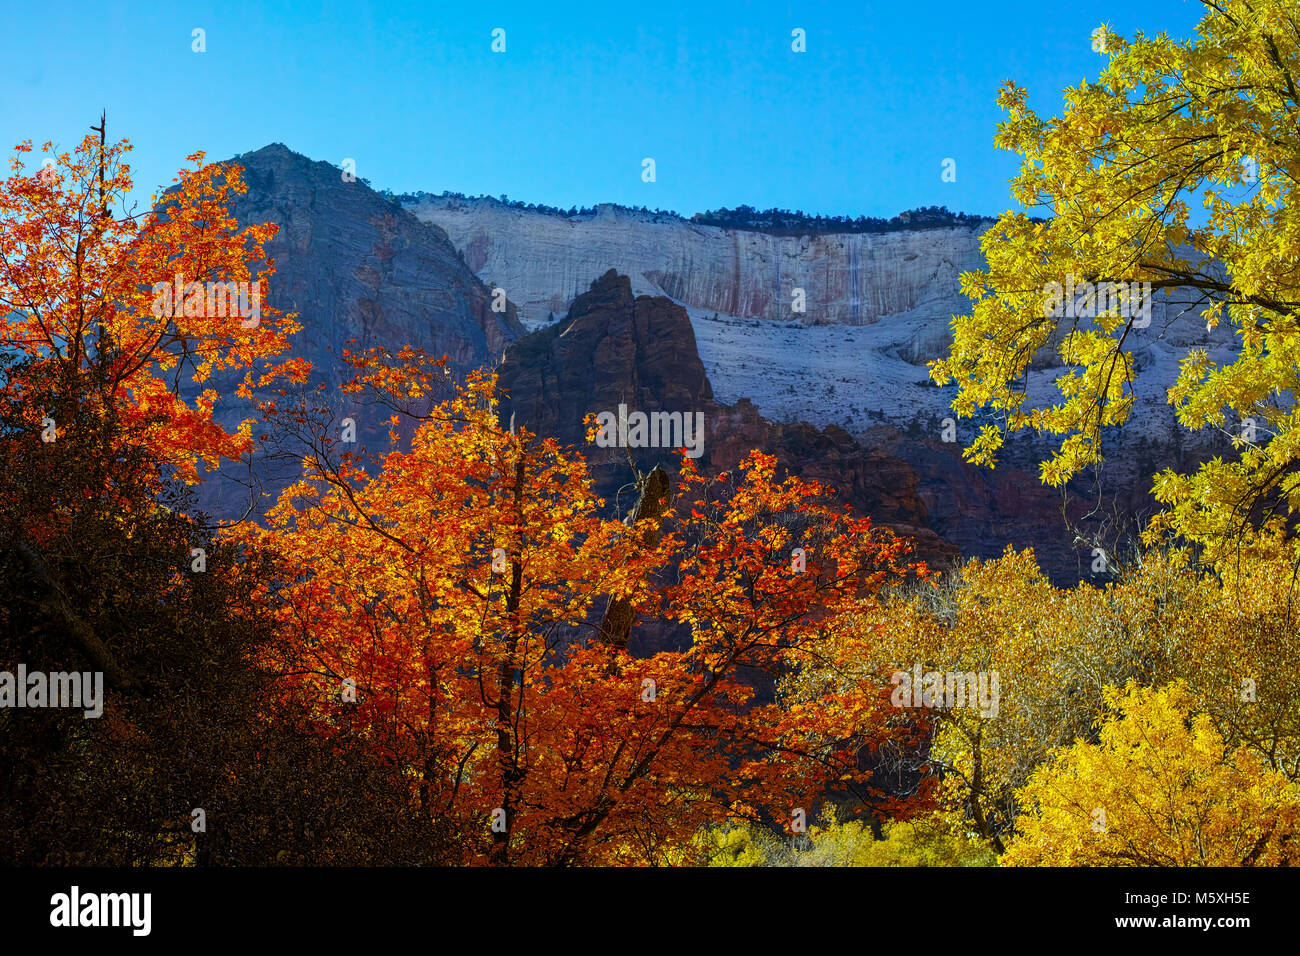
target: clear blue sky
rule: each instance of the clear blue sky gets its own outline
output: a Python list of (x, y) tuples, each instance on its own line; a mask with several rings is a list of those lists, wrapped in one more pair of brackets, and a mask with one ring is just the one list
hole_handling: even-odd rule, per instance
[[(703, 2), (551, 3), (269, 2), (254, 3), (116, 2), (78, 4), (44, 0), (6, 4), (0, 46), (0, 146), (50, 139), (69, 150), (106, 107), (111, 137), (132, 140), (131, 161), (144, 196), (169, 182), (187, 153), (201, 149), (216, 160), (278, 141), (311, 157), (340, 164), (347, 156), (376, 188), (484, 193), (566, 207), (612, 202), (693, 212), (744, 203), (829, 214), (890, 216), (905, 208), (928, 205), (994, 215), (1012, 205), (1006, 186), (1015, 158), (994, 148), (997, 87), (1007, 78), (1029, 87), (1034, 107), (1056, 114), (1062, 88), (1096, 76), (1102, 57), (1091, 49), (1091, 32), (1104, 21), (1118, 32), (1191, 36), (1203, 8), (1193, 0), (1082, 2), (707, 3)], [(657, 183), (641, 182), (642, 158), (656, 159)], [(941, 161), (956, 159), (957, 182), (941, 183)], [(792, 29), (806, 30), (807, 53), (791, 52)], [(192, 53), (192, 29), (205, 29), (207, 53)], [(492, 29), (506, 30), (506, 53), (491, 52)]]

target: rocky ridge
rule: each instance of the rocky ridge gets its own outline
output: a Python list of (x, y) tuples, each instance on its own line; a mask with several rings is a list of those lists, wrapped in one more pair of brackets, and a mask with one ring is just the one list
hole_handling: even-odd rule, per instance
[(705, 438), (699, 464), (706, 471), (728, 470), (755, 448), (776, 456), (781, 465), (804, 478), (829, 485), (856, 510), (914, 540), (918, 556), (941, 567), (956, 558), (958, 550), (929, 528), (926, 506), (917, 495), (917, 474), (901, 459), (861, 445), (836, 426), (822, 430), (806, 423), (775, 423), (761, 416), (753, 404), (743, 399), (731, 406), (717, 403), (697, 350), (690, 318), (682, 307), (663, 296), (634, 295), (629, 277), (609, 270), (575, 299), (565, 319), (510, 346), (500, 372), (503, 418), (584, 451), (601, 491), (610, 498), (632, 478), (628, 457), (644, 472), (658, 465), (675, 474), (677, 457), (669, 448), (599, 449), (587, 441), (586, 416), (626, 405), (629, 411), (703, 413)]

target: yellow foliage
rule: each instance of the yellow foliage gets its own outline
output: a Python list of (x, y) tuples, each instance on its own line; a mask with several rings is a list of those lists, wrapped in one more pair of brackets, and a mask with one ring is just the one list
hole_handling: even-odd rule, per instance
[[(1220, 367), (1202, 349), (1186, 348), (1180, 376), (1167, 395), (1183, 427), (1229, 430), (1234, 452), (1205, 464), (1191, 477), (1164, 472), (1154, 485), (1157, 499), (1169, 508), (1154, 532), (1171, 529), (1223, 556), (1263, 518), (1275, 528), (1300, 505), (1300, 329), (1299, 214), (1291, 199), (1300, 175), (1293, 78), (1300, 70), (1300, 35), (1294, 30), (1295, 0), (1231, 0), (1210, 6), (1193, 39), (1178, 42), (1167, 36), (1108, 37), (1106, 66), (1097, 80), (1065, 91), (1063, 115), (1045, 120), (1027, 106), (1027, 91), (1008, 83), (999, 96), (1007, 115), (994, 141), (1023, 157), (1011, 194), (1047, 221), (1008, 211), (982, 238), (988, 268), (961, 277), (973, 311), (955, 318), (950, 356), (931, 364), (935, 382), (960, 386), (952, 407), (960, 416), (991, 415), (965, 453), (968, 460), (992, 466), (1007, 434), (1027, 428), (1061, 438), (1056, 452), (1042, 464), (1042, 480), (1056, 486), (1104, 460), (1103, 429), (1130, 419), (1138, 372), (1135, 353), (1157, 336), (1179, 331), (1185, 341), (1225, 321), (1236, 338), (1236, 360)], [(1127, 306), (1110, 298), (1080, 313), (1062, 307), (1059, 287), (1118, 284), (1138, 297)], [(1066, 366), (1055, 378), (1060, 400), (1037, 407), (1028, 400), (1035, 359), (1054, 350)], [(1140, 303), (1147, 283), (1152, 297), (1171, 295), (1206, 306), (1206, 310), (1172, 304), (1165, 323)], [(1203, 204), (1204, 214), (1193, 219), (1189, 203)]]
[(923, 671), (997, 673), (999, 696), (995, 715), (969, 706), (913, 706), (897, 711), (896, 719), (928, 723), (929, 749), (893, 757), (911, 769), (938, 779), (938, 805), (1001, 851), (1018, 811), (1017, 793), (1054, 750), (1094, 737), (1112, 688), (1133, 681), (1149, 687), (1180, 681), (1187, 704), (1233, 750), (1244, 747), (1262, 768), (1287, 780), (1300, 780), (1300, 633), (1293, 604), (1293, 568), (1280, 548), (1246, 549), (1223, 577), (1192, 566), (1185, 551), (1147, 552), (1139, 568), (1106, 587), (1057, 588), (1044, 578), (1031, 553), (1009, 551), (996, 561), (973, 560), (941, 584), (898, 593), (839, 633), (833, 660), (809, 666), (786, 679), (781, 689), (791, 703), (829, 692), (877, 696), (895, 673), (920, 666)]
[[(880, 839), (875, 836), (869, 823), (861, 820), (838, 821), (832, 809), (824, 810), (821, 825), (811, 827), (806, 836), (781, 839), (749, 822), (733, 822), (727, 826), (702, 830), (694, 840), (695, 862), (711, 866), (739, 867), (762, 866), (857, 866), (876, 867), (899, 866), (990, 866), (996, 864), (996, 856), (981, 840), (956, 828), (943, 816), (935, 815), (910, 821), (884, 822)], [(682, 854), (675, 862), (686, 862), (687, 854)]]
[(1260, 755), (1245, 748), (1229, 749), (1204, 713), (1193, 717), (1191, 697), (1179, 683), (1154, 690), (1131, 683), (1122, 692), (1112, 687), (1105, 696), (1110, 712), (1101, 726), (1099, 743), (1080, 741), (1058, 753), (1054, 760), (1038, 769), (1018, 795), (1024, 808), (1017, 821), (1017, 837), (1001, 860), (1006, 865), (1262, 866), (1299, 863), (1300, 788), (1266, 766)]

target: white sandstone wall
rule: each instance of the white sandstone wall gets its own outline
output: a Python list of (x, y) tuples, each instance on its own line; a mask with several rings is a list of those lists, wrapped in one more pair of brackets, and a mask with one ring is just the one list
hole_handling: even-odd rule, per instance
[[(594, 216), (567, 218), (547, 213), (510, 208), (490, 199), (464, 200), (437, 198), (406, 206), (419, 218), (442, 227), (478, 277), (505, 289), (509, 299), (520, 307), (522, 321), (531, 328), (546, 322), (547, 313), (563, 316), (573, 298), (611, 267), (631, 277), (635, 294), (665, 294), (694, 309), (768, 320), (799, 320), (811, 324), (868, 325), (883, 317), (922, 308), (945, 317), (966, 308), (956, 286), (959, 273), (981, 267), (977, 230), (959, 228), (878, 234), (846, 233), (780, 237), (752, 231), (718, 228), (601, 205)], [(805, 289), (807, 313), (798, 316), (791, 310), (794, 288)]]

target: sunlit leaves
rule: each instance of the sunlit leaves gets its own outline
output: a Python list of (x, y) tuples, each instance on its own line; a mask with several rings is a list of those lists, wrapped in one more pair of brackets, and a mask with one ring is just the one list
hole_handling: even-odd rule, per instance
[(228, 203), (246, 189), (239, 166), (203, 164), (201, 152), (187, 157), (195, 166), (182, 170), (173, 189), (158, 198), (158, 207), (140, 214), (120, 207), (132, 186), (126, 142), (103, 147), (89, 136), (72, 153), (56, 154), (48, 142), (42, 149), (54, 165), (33, 173), (23, 161), (32, 144), (19, 143), (0, 191), (0, 266), (0, 347), (37, 360), (66, 403), (93, 402), (119, 416), (125, 431), (184, 479), (195, 481), (199, 463), (214, 467), (223, 458), (238, 458), (251, 450), (247, 428), (226, 431), (213, 420), (214, 393), (206, 390), (187, 400), (181, 396), (181, 382), (204, 383), (220, 372), (245, 375), (237, 390), (246, 395), (283, 375), (301, 380), (306, 368), (301, 360), (274, 367), (267, 361), (282, 352), (298, 325), (265, 306), (255, 328), (226, 308), (160, 308), (154, 283), (246, 283), (256, 283), (264, 300), (274, 268), (265, 258), (264, 244), (276, 233), (273, 224), (239, 226), (230, 215)]
[[(1300, 507), (1300, 452), (1294, 432), (1300, 346), (1296, 309), (1300, 299), (1300, 222), (1292, 198), (1300, 168), (1295, 77), (1300, 69), (1300, 44), (1289, 3), (1246, 3), (1211, 4), (1195, 38), (1184, 43), (1162, 36), (1107, 37), (1105, 66), (1097, 80), (1065, 91), (1062, 115), (1043, 119), (1028, 106), (1027, 91), (1008, 82), (998, 96), (1006, 115), (994, 142), (1022, 157), (1011, 195), (1045, 222), (1010, 211), (982, 237), (987, 269), (962, 276), (961, 289), (972, 301), (971, 314), (955, 318), (951, 355), (931, 364), (935, 382), (959, 384), (953, 407), (962, 416), (988, 415), (965, 457), (975, 463), (994, 465), (1006, 434), (1027, 428), (1059, 439), (1057, 450), (1042, 467), (1041, 479), (1056, 486), (1105, 460), (1104, 429), (1126, 423), (1134, 411), (1136, 327), (1149, 337), (1166, 330), (1134, 324), (1135, 316), (1114, 313), (1079, 319), (1045, 315), (1044, 292), (1051, 282), (1150, 282), (1157, 298), (1176, 288), (1195, 305), (1171, 306), (1169, 322), (1214, 328), (1228, 322), (1236, 332), (1238, 357), (1221, 368), (1199, 350), (1190, 350), (1169, 396), (1182, 427), (1227, 429), (1248, 418), (1261, 424), (1261, 440), (1232, 460), (1218, 461), (1188, 482), (1159, 481), (1160, 499), (1170, 506), (1170, 525), (1219, 556), (1253, 527)], [(1029, 409), (1027, 384), (1035, 357), (1046, 348), (1060, 355), (1059, 400)], [(1204, 207), (1204, 222), (1191, 219), (1191, 203)]]
[(1008, 865), (1090, 865), (1191, 866), (1294, 865), (1300, 857), (1296, 840), (1300, 823), (1300, 794), (1295, 783), (1268, 767), (1258, 752), (1229, 748), (1206, 714), (1193, 714), (1187, 689), (1177, 683), (1158, 689), (1129, 685), (1125, 690), (1111, 689), (1105, 694), (1108, 711), (1096, 743), (1081, 740), (1059, 752), (1035, 772), (1019, 795), (1026, 809), (1017, 821), (1017, 837), (1001, 861)]
[[(240, 533), (287, 556), (292, 573), (266, 588), (284, 626), (299, 637), (285, 692), (312, 702), (326, 734), (344, 726), (363, 733), (378, 753), (404, 769), (423, 806), (463, 832), (466, 861), (501, 864), (658, 862), (705, 824), (787, 807), (831, 781), (866, 784), (846, 740), (883, 737), (879, 696), (830, 695), (797, 708), (755, 703), (752, 674), (793, 669), (830, 641), (838, 615), (908, 569), (900, 541), (829, 509), (819, 486), (776, 477), (776, 460), (756, 452), (729, 475), (705, 478), (684, 458), (679, 489), (657, 541), (604, 512), (578, 452), (499, 425), (493, 377), (476, 373), (452, 386), (441, 366), (412, 351), (374, 351), (347, 355), (357, 372), (351, 392), (402, 408), (427, 392), (449, 396), (410, 414), (415, 432), (383, 456), (348, 456), (322, 439), (304, 459), (304, 473), (268, 514), (270, 528)], [(637, 659), (601, 638), (600, 618), (614, 597), (645, 616), (687, 625), (693, 638), (689, 648)], [(811, 554), (807, 574), (792, 571), (789, 552), (796, 542)], [(339, 700), (339, 680), (351, 676), (359, 692), (355, 705)], [(493, 834), (485, 821), (492, 807), (505, 810), (506, 830)]]

